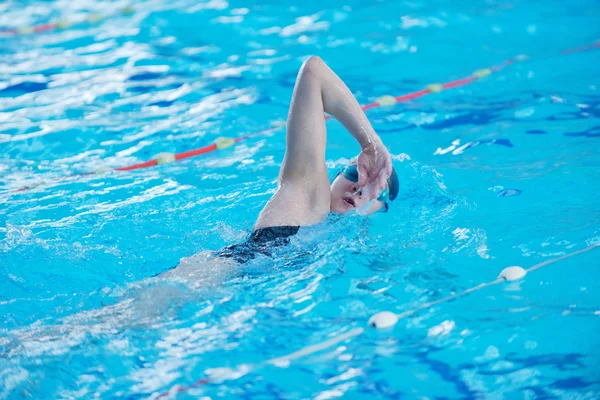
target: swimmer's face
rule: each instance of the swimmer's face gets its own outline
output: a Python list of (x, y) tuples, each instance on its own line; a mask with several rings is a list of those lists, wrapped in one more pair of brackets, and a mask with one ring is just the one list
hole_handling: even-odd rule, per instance
[(347, 179), (343, 174), (339, 174), (331, 185), (331, 193), (330, 210), (335, 213), (342, 214), (358, 209), (362, 214), (367, 215), (379, 211), (384, 205), (384, 203), (378, 200), (373, 200), (371, 206), (368, 205), (369, 201), (368, 196), (364, 195), (358, 186), (358, 184)]

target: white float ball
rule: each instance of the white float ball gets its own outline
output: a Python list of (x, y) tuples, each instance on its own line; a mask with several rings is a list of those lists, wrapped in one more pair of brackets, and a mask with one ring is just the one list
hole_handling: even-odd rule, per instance
[(383, 311), (375, 314), (369, 319), (368, 324), (373, 327), (378, 328), (386, 328), (390, 327), (394, 325), (398, 322), (398, 318), (396, 314), (392, 312), (387, 311)]
[(502, 270), (499, 276), (499, 277), (504, 279), (508, 281), (512, 281), (517, 280), (522, 278), (527, 274), (526, 270), (519, 266), (511, 266)]

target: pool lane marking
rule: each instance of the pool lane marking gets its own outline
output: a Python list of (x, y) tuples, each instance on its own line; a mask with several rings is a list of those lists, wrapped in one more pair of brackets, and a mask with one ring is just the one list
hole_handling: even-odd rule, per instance
[(364, 333), (364, 328), (355, 328), (342, 334), (322, 342), (308, 346), (287, 355), (271, 359), (265, 363), (277, 366), (288, 366), (292, 361), (315, 353), (335, 345), (343, 341), (360, 335)]
[(100, 22), (101, 20), (121, 15), (125, 15), (125, 16), (133, 14), (136, 10), (131, 6), (126, 6), (115, 13), (104, 15), (94, 12), (87, 13), (83, 20), (71, 21), (67, 19), (58, 19), (53, 22), (35, 25), (24, 25), (16, 28), (0, 30), (0, 36), (20, 35), (25, 36), (37, 33), (41, 33), (56, 30), (62, 30), (67, 29), (73, 26), (88, 23), (94, 24)]
[[(216, 139), (209, 145), (179, 153), (160, 153), (151, 160), (127, 166), (114, 168), (102, 167), (94, 171), (64, 176), (48, 181), (42, 181), (36, 184), (5, 192), (3, 193), (12, 193), (23, 192), (45, 183), (77, 178), (82, 176), (97, 175), (108, 172), (115, 171), (122, 172), (148, 168), (206, 154), (218, 150), (223, 150), (252, 137), (274, 132), (284, 127), (287, 123), (282, 120), (272, 121), (270, 127), (237, 138), (221, 137)], [(363, 111), (380, 107), (390, 107), (396, 104), (416, 99), (431, 94), (439, 93), (448, 89), (452, 89), (473, 83), (518, 62), (528, 61), (534, 59), (526, 55), (518, 55), (505, 61), (499, 65), (488, 68), (477, 70), (467, 77), (444, 83), (434, 83), (427, 85), (424, 89), (398, 96), (387, 95), (381, 96), (374, 102), (361, 106)], [(592, 44), (562, 51), (561, 55), (568, 55), (600, 48), (600, 39)], [(333, 119), (330, 115), (324, 115), (325, 120)]]
[(546, 266), (571, 257), (593, 250), (598, 247), (600, 247), (600, 242), (591, 245), (586, 248), (573, 252), (557, 258), (548, 260), (537, 264), (531, 267), (526, 270), (527, 272), (531, 272), (535, 270), (540, 269)]
[[(175, 385), (169, 390), (157, 394), (155, 400), (187, 391), (205, 384), (218, 383), (239, 378), (269, 365), (286, 368), (294, 361), (332, 347), (344, 341), (352, 339), (366, 333), (365, 329), (359, 327), (326, 340), (300, 349), (286, 355), (270, 359), (258, 364), (242, 364), (235, 368), (223, 368), (207, 369), (209, 377), (203, 378), (188, 386)], [(504, 268), (498, 277), (491, 281), (482, 283), (458, 293), (434, 301), (428, 302), (401, 313), (396, 314), (386, 311), (373, 315), (369, 320), (369, 326), (377, 328), (391, 328), (401, 319), (408, 317), (418, 312), (475, 292), (504, 282), (522, 280), (528, 273), (555, 263), (593, 250), (600, 247), (600, 241), (583, 249), (552, 259), (538, 263), (526, 269), (515, 266)], [(375, 316), (385, 314), (385, 318), (396, 317), (393, 321), (387, 320), (382, 326), (372, 323)], [(215, 377), (211, 377), (214, 373)]]
[[(600, 241), (580, 250), (552, 259), (539, 263), (527, 269), (517, 266), (506, 267), (495, 280), (483, 283), (455, 294), (433, 301), (425, 303), (404, 312), (395, 315), (396, 322), (389, 321), (391, 327), (399, 320), (420, 311), (442, 303), (447, 302), (466, 295), (480, 290), (484, 288), (508, 281), (512, 281), (519, 280), (527, 275), (526, 274), (557, 262), (595, 249), (600, 247)], [(370, 325), (377, 327), (375, 323)], [(385, 317), (391, 317), (389, 314)], [(372, 320), (377, 314), (370, 319)]]
[[(526, 274), (557, 262), (595, 249), (600, 247), (600, 242), (588, 246), (587, 248), (586, 248), (552, 259), (539, 263), (527, 269), (523, 269), (520, 267), (509, 267), (503, 270), (497, 279), (489, 282), (483, 283), (456, 294), (453, 294), (441, 299), (425, 303), (410, 310), (395, 315), (399, 319), (397, 320), (404, 318), (424, 309), (430, 308), (441, 303), (447, 302), (466, 295), (480, 290), (486, 287), (496, 285), (508, 281), (518, 280), (527, 275)], [(518, 268), (521, 270), (513, 270), (521, 274), (515, 279), (504, 272), (509, 268)]]
[(246, 375), (269, 365), (280, 367), (287, 367), (293, 361), (318, 352), (365, 333), (363, 328), (354, 328), (354, 329), (319, 343), (311, 345), (284, 356), (274, 358), (255, 365), (245, 364), (241, 365), (234, 369), (228, 368), (219, 368), (207, 370), (217, 378), (202, 378), (190, 385), (185, 386), (179, 385), (174, 385), (170, 390), (159, 393), (155, 400), (186, 391), (199, 386), (210, 383), (220, 383), (224, 381), (237, 379), (242, 376)]

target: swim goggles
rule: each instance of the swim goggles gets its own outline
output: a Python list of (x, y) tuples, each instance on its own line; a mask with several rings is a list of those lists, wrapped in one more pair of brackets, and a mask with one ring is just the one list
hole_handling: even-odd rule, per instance
[[(347, 179), (353, 182), (357, 183), (359, 179), (359, 173), (356, 165), (350, 165), (343, 170), (343, 176)], [(378, 200), (384, 203), (387, 203), (389, 199), (389, 191), (387, 186), (381, 193), (377, 199)]]

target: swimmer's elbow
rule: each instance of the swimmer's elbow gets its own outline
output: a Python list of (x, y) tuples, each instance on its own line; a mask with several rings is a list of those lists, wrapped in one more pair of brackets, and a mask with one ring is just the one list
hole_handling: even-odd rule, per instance
[(324, 61), (319, 57), (317, 56), (311, 56), (303, 63), (302, 70), (303, 73), (311, 73), (318, 76), (323, 69), (325, 65)]

